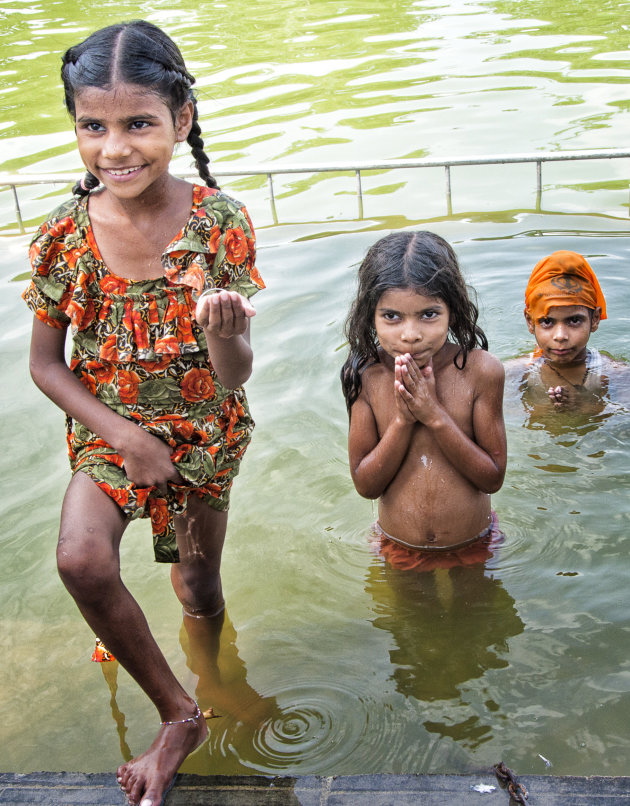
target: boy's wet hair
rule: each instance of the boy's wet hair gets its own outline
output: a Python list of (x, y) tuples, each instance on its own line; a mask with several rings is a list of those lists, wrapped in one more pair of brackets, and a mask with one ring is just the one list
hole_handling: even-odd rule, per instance
[[(173, 41), (158, 27), (146, 21), (136, 20), (106, 27), (95, 32), (79, 44), (68, 49), (62, 57), (61, 77), (63, 82), (66, 106), (72, 117), (76, 118), (75, 95), (83, 89), (90, 87), (109, 89), (122, 82), (144, 87), (161, 97), (168, 107), (175, 123), (177, 114), (188, 100), (193, 102), (193, 122), (187, 141), (191, 148), (200, 177), (208, 187), (218, 188), (217, 182), (208, 170), (209, 159), (205, 152), (198, 119), (197, 101), (191, 89), (196, 80), (187, 70), (181, 53)], [(88, 171), (83, 179), (72, 191), (77, 195), (83, 196), (99, 184), (98, 179)]]
[(439, 298), (448, 306), (450, 315), (449, 334), (460, 348), (453, 361), (458, 368), (463, 369), (469, 351), (478, 346), (487, 351), (488, 344), (485, 334), (477, 325), (478, 308), (471, 299), (454, 251), (442, 237), (427, 231), (392, 233), (381, 239), (370, 248), (359, 269), (357, 293), (346, 322), (345, 333), (351, 350), (341, 372), (341, 380), (348, 412), (360, 394), (362, 372), (370, 364), (379, 361), (378, 344), (374, 320), (377, 305), (383, 294), (390, 289), (410, 289), (426, 296)]

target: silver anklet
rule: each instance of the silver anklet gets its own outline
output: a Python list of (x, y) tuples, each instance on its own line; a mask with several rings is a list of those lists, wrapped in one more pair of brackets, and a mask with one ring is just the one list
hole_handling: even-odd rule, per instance
[(177, 724), (183, 724), (193, 722), (202, 717), (202, 714), (199, 707), (195, 702), (196, 708), (194, 715), (191, 717), (179, 720), (167, 721), (162, 721), (160, 724), (163, 726), (169, 726)]

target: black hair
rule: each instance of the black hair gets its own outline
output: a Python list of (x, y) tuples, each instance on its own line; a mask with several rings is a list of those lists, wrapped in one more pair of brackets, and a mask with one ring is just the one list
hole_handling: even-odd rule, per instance
[(449, 334), (459, 347), (453, 362), (460, 369), (464, 368), (469, 351), (478, 346), (487, 351), (488, 345), (486, 336), (477, 324), (478, 308), (470, 298), (470, 293), (460, 270), (456, 255), (450, 245), (438, 235), (427, 231), (404, 231), (391, 234), (381, 239), (370, 248), (359, 269), (357, 293), (344, 327), (349, 346), (349, 355), (341, 371), (341, 382), (349, 413), (361, 390), (361, 375), (368, 365), (379, 361), (377, 336), (375, 326), (375, 311), (381, 296), (389, 289), (412, 289), (425, 296), (440, 298), (448, 307), (450, 313)]
[[(175, 122), (177, 114), (188, 100), (193, 102), (193, 122), (187, 141), (191, 148), (200, 177), (208, 187), (218, 188), (218, 184), (208, 169), (209, 159), (205, 152), (198, 119), (197, 102), (191, 88), (196, 79), (187, 71), (182, 55), (176, 44), (158, 27), (146, 21), (137, 20), (108, 26), (95, 32), (79, 44), (68, 49), (62, 57), (61, 77), (63, 82), (66, 107), (72, 117), (76, 118), (75, 95), (86, 87), (109, 88), (120, 82), (142, 86), (159, 95), (167, 105)], [(83, 196), (99, 184), (99, 180), (88, 171), (84, 178), (72, 191), (77, 195)]]

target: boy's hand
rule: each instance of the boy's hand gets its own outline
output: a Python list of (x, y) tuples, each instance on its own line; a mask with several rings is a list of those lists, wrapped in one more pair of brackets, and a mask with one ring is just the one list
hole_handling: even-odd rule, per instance
[(409, 353), (403, 356), (397, 356), (395, 360), (396, 366), (396, 392), (405, 403), (412, 416), (418, 421), (428, 426), (438, 415), (441, 407), (437, 398), (434, 375), (431, 360), (426, 366), (419, 368)]
[(251, 304), (246, 298), (234, 291), (220, 290), (215, 293), (203, 295), (198, 300), (195, 312), (195, 317), (198, 323), (207, 331), (222, 338), (229, 338), (245, 333), (247, 326), (247, 320), (255, 315), (255, 310)]
[(570, 395), (568, 389), (561, 386), (551, 387), (546, 391), (550, 400), (554, 406), (555, 409), (560, 410), (566, 408), (570, 402)]

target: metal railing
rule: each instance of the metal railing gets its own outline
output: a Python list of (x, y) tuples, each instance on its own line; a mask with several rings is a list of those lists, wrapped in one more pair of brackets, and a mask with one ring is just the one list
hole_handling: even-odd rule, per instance
[[(536, 189), (537, 205), (539, 209), (542, 192), (542, 165), (548, 163), (574, 161), (607, 160), (630, 158), (630, 150), (624, 149), (591, 151), (572, 151), (467, 157), (457, 157), (445, 159), (432, 158), (383, 160), (378, 162), (274, 164), (230, 168), (219, 164), (212, 174), (218, 178), (231, 177), (266, 176), (274, 224), (278, 224), (273, 178), (279, 175), (329, 173), (354, 173), (356, 178), (356, 192), (358, 204), (358, 217), (363, 219), (363, 195), (361, 179), (362, 172), (373, 171), (408, 170), (441, 167), (445, 169), (445, 191), (448, 215), (452, 215), (451, 169), (457, 167), (533, 163), (536, 168)], [(13, 194), (16, 218), (20, 231), (25, 232), (18, 194), (18, 188), (40, 184), (66, 184), (77, 181), (80, 175), (60, 173), (35, 176), (0, 174), (0, 188), (10, 188)], [(193, 171), (177, 172), (180, 177), (190, 178), (199, 176)]]

